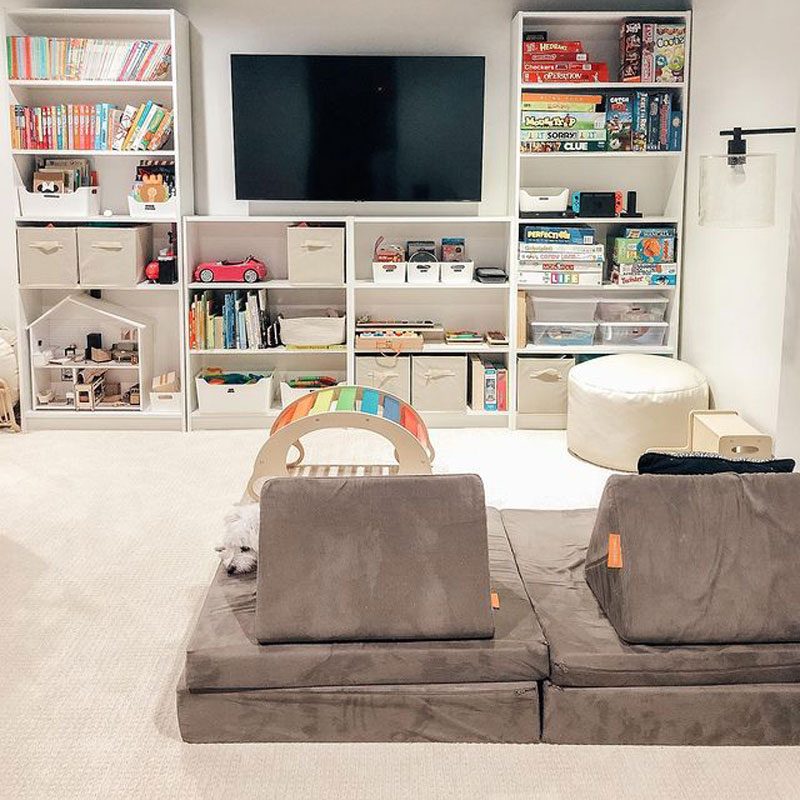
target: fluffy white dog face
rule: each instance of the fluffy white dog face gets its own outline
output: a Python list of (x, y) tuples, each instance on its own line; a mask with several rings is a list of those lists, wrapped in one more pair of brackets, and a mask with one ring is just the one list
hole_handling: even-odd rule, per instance
[(229, 575), (245, 574), (251, 572), (256, 568), (258, 556), (259, 518), (259, 503), (252, 503), (236, 506), (225, 518), (225, 535), (222, 543), (215, 548), (219, 555), (223, 565)]

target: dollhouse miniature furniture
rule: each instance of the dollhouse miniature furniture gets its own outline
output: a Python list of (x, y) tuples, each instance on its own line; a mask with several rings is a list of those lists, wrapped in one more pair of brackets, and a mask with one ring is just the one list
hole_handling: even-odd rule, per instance
[(9, 428), (15, 432), (19, 431), (14, 412), (14, 407), (19, 399), (19, 384), (18, 369), (15, 348), (16, 338), (12, 331), (0, 326), (0, 429)]
[(588, 361), (574, 367), (569, 373), (568, 396), (567, 440), (570, 451), (584, 460), (615, 470), (635, 471), (638, 459), (650, 447), (682, 447), (686, 442), (686, 419), (691, 411), (708, 408), (708, 384), (703, 374), (689, 364), (670, 358), (644, 354), (617, 354)]
[[(393, 471), (401, 475), (430, 474), (432, 462), (435, 456), (424, 421), (410, 404), (387, 392), (369, 387), (339, 385), (305, 394), (285, 407), (272, 425), (269, 438), (258, 453), (246, 491), (253, 500), (258, 500), (260, 490), (266, 478), (290, 475), (290, 469), (299, 467), (305, 455), (300, 438), (314, 431), (331, 428), (368, 430), (381, 435), (392, 443), (397, 461)], [(294, 447), (300, 455), (287, 465), (288, 453)]]
[[(549, 672), (546, 644), (522, 583), (498, 512), (484, 507), (482, 483), (473, 475), (273, 479), (263, 488), (259, 575), (231, 576), (219, 567), (188, 644), (184, 674), (176, 696), (181, 737), (190, 742), (427, 741), (536, 742), (539, 737), (538, 682)], [(490, 590), (499, 598), (490, 611)], [(264, 636), (279, 643), (259, 644)]]

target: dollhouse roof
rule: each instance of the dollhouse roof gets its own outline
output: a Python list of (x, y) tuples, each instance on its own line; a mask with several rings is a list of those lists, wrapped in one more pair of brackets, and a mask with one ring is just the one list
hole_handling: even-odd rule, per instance
[(126, 325), (142, 329), (152, 325), (152, 320), (144, 315), (132, 312), (131, 310), (110, 302), (94, 298), (84, 293), (69, 294), (26, 327), (29, 329), (38, 324), (56, 312), (70, 305), (85, 309), (103, 316), (109, 317)]

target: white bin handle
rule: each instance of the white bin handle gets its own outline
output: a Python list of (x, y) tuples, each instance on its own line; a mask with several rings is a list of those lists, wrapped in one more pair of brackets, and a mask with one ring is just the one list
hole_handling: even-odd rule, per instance
[(94, 249), (109, 250), (119, 251), (123, 249), (123, 244), (118, 241), (99, 241), (91, 243), (91, 247)]
[(48, 254), (64, 248), (61, 242), (49, 240), (40, 241), (30, 242), (28, 246), (33, 249), (38, 250), (43, 253)]
[(451, 370), (439, 369), (427, 369), (422, 376), (427, 384), (434, 380), (449, 377), (455, 377), (455, 372)]
[(564, 375), (554, 368), (548, 368), (531, 373), (529, 376), (530, 379), (539, 379), (544, 378), (551, 379), (555, 379), (555, 381), (560, 381), (564, 379)]
[(307, 240), (300, 245), (300, 247), (308, 249), (316, 249), (329, 248), (333, 247), (333, 243), (327, 241), (321, 240)]

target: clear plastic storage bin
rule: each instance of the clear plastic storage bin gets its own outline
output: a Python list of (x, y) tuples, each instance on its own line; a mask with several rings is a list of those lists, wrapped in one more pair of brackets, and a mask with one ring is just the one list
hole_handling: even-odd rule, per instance
[(600, 341), (606, 345), (638, 346), (647, 347), (660, 346), (665, 344), (669, 327), (667, 322), (656, 322), (645, 324), (634, 322), (602, 322), (600, 326)]
[(597, 323), (581, 323), (537, 322), (530, 322), (530, 337), (532, 344), (537, 345), (568, 347), (578, 347), (589, 346), (593, 344), (597, 327)]
[(664, 322), (666, 311), (669, 300), (660, 294), (648, 297), (599, 298), (597, 308), (597, 319), (606, 322)]
[(559, 292), (553, 291), (546, 294), (529, 294), (529, 309), (534, 320), (541, 322), (594, 322), (598, 299), (594, 296), (576, 295), (571, 292)]

